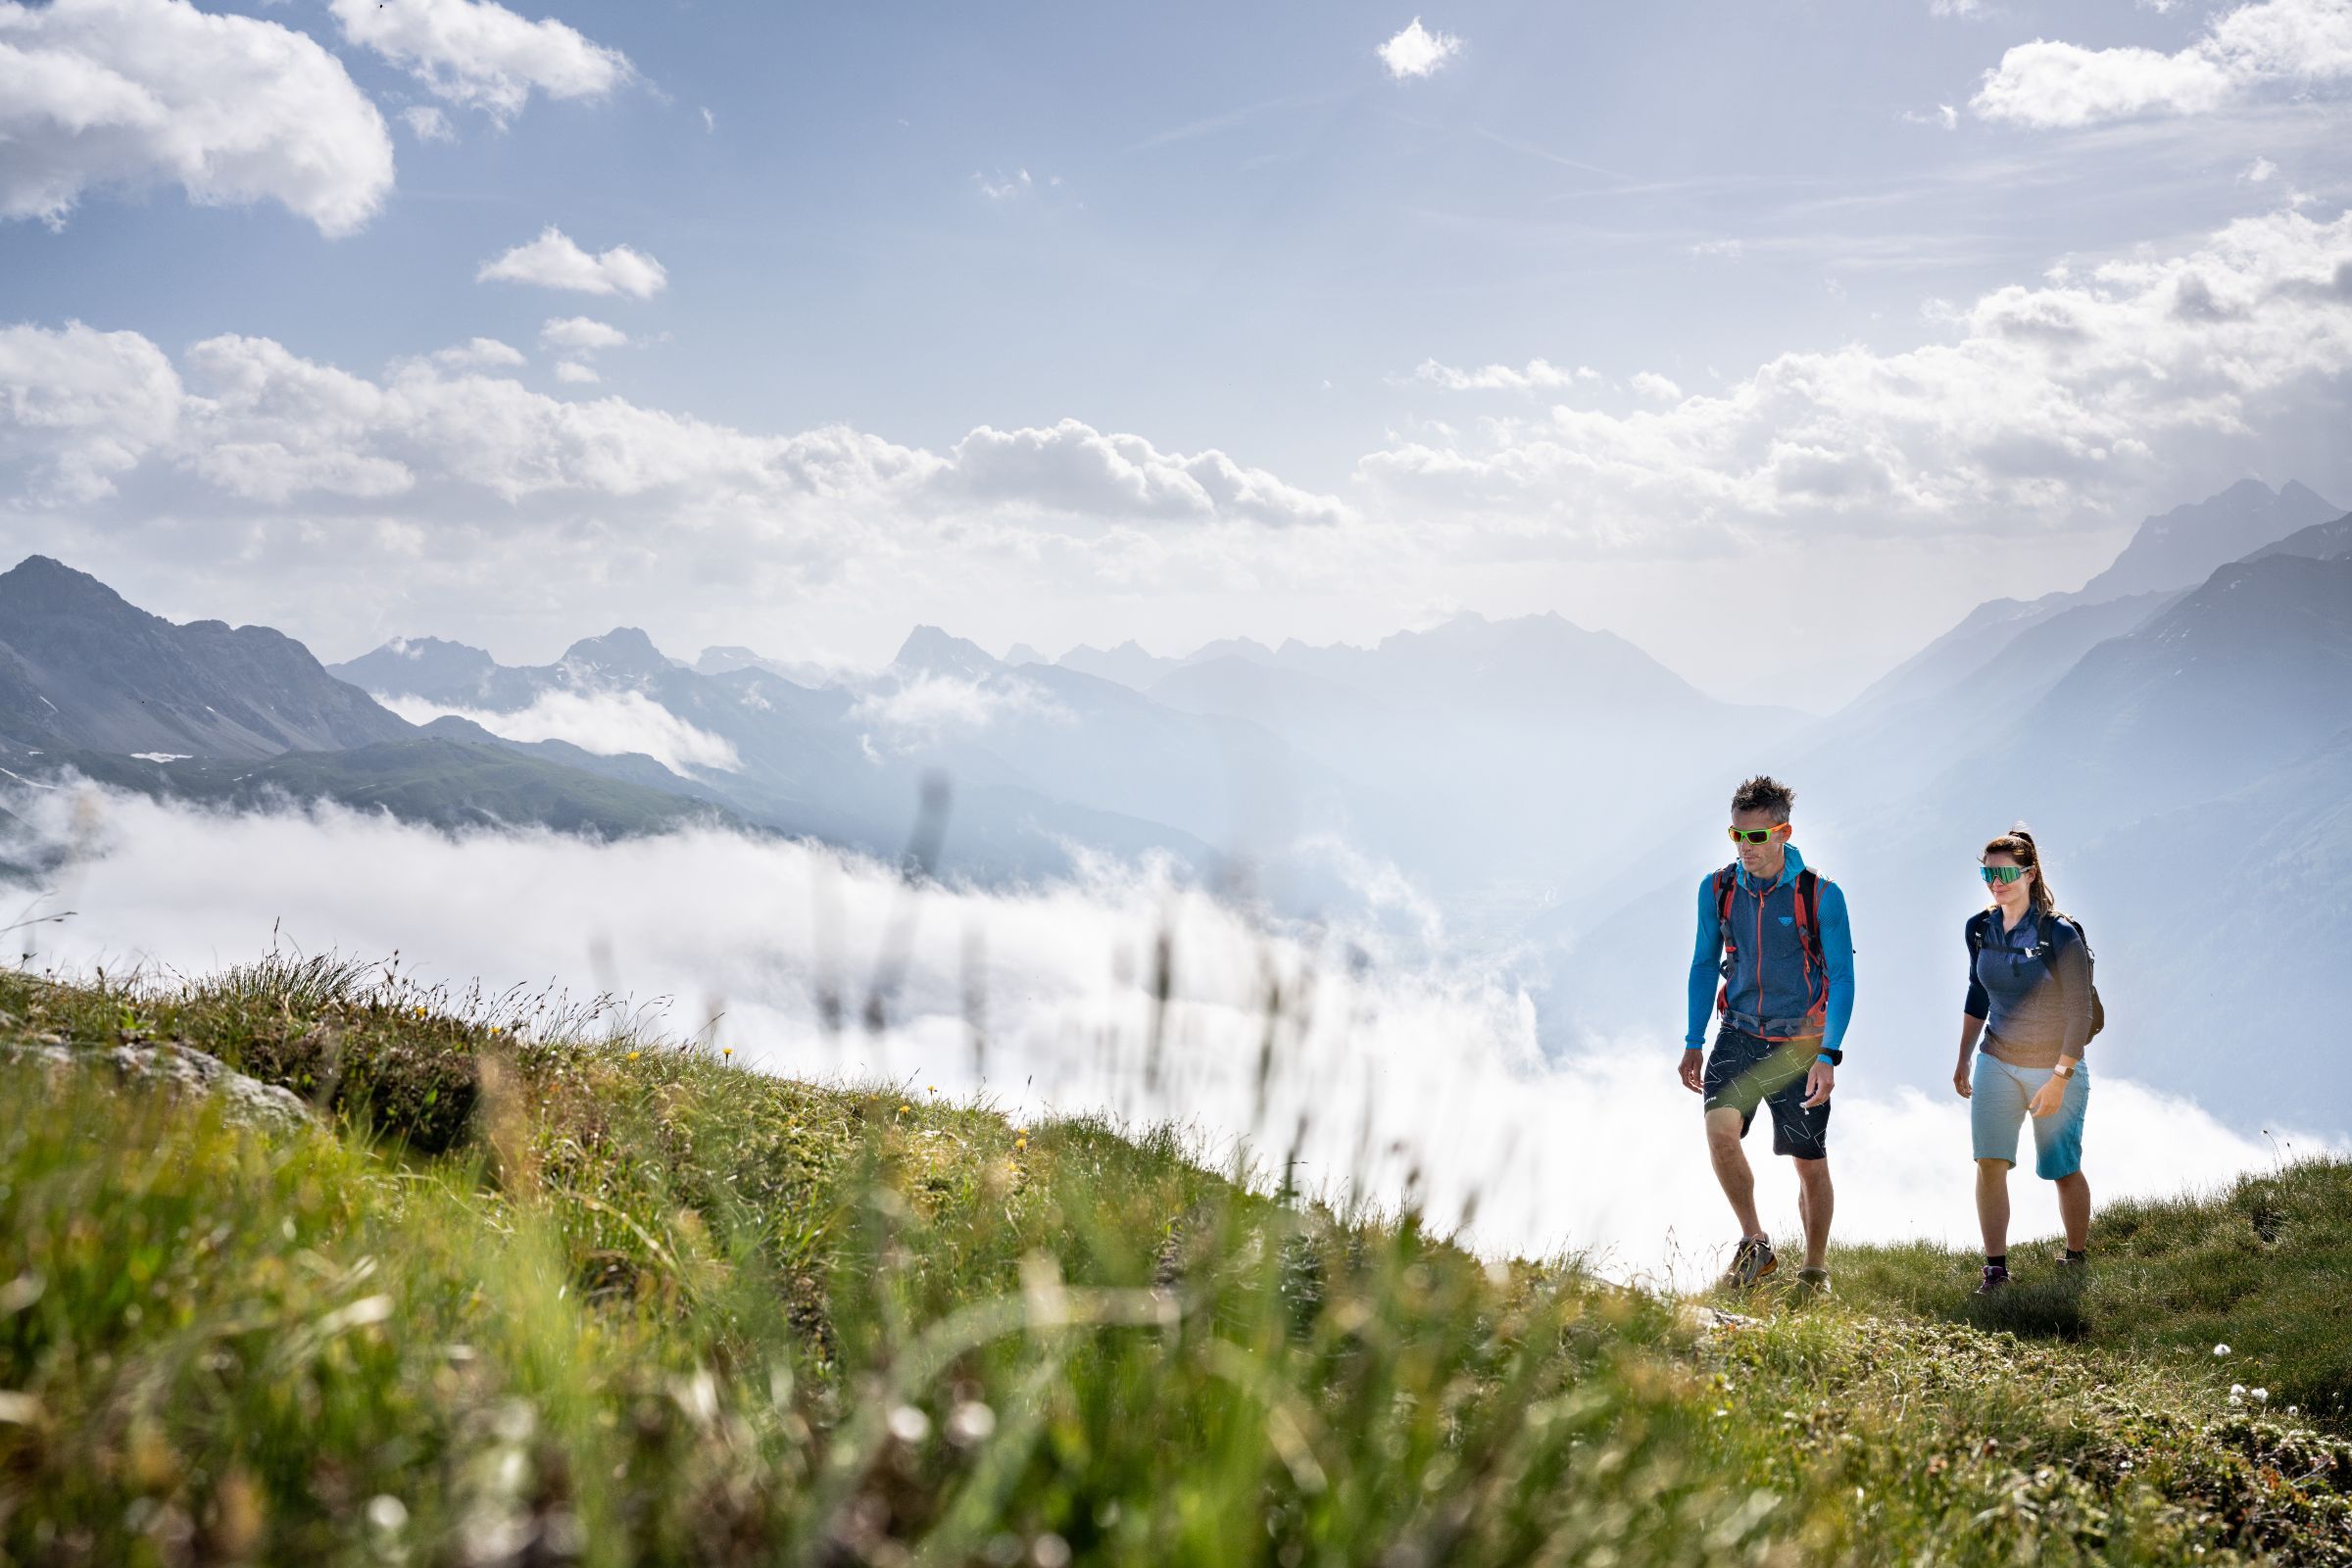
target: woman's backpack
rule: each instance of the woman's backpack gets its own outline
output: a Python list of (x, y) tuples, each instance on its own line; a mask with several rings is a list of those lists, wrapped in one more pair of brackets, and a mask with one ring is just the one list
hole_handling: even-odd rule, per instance
[[(2086, 976), (2095, 973), (2095, 952), (2089, 947), (2086, 934), (2079, 920), (2059, 913), (2036, 911), (2036, 944), (2029, 956), (2041, 959), (2055, 976), (2056, 923), (2062, 919), (2073, 927), (2083, 948)], [(1972, 958), (1986, 943), (1992, 911), (1984, 911), (1972, 920), (1969, 927)], [(2089, 1038), (2095, 1038), (2104, 1028), (2107, 1017), (2093, 978), (2090, 988), (2090, 1021)]]

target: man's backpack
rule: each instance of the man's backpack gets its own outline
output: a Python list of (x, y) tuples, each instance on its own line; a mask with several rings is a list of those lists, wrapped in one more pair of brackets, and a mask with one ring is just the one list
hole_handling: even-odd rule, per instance
[[(1818, 876), (1810, 867), (1799, 871), (1795, 884), (1795, 918), (1802, 950), (1809, 967), (1808, 984), (1813, 973), (1827, 973), (1818, 925)], [(1738, 886), (1740, 867), (1736, 862), (1715, 872), (1714, 888), (1720, 927), (1724, 934), (1724, 954), (1720, 966), (1726, 982), (1719, 989), (1718, 1011), (1728, 1010), (1728, 980), (1736, 966), (1738, 947), (1736, 931), (1730, 918), (1733, 896)]]
[[(2053, 959), (2056, 949), (2056, 922), (2063, 920), (2073, 926), (2084, 952), (2086, 973), (2094, 975), (2090, 987), (2090, 1038), (2094, 1038), (2103, 1030), (2106, 1020), (2103, 1004), (2095, 983), (2095, 954), (2080, 921), (2071, 916), (2048, 911), (2036, 911), (2036, 943), (2028, 955), (2049, 964), (2051, 975), (2057, 974)], [(1993, 912), (1988, 910), (1980, 912), (1970, 923), (1969, 932), (1972, 959), (1986, 944)]]

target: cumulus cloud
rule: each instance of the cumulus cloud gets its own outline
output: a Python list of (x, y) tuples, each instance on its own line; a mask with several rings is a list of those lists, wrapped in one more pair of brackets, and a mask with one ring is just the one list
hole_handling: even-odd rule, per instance
[(1394, 78), (1428, 77), (1462, 50), (1462, 41), (1457, 35), (1427, 30), (1417, 15), (1408, 25), (1380, 46), (1379, 56)]
[(179, 376), (163, 352), (137, 332), (101, 332), (74, 321), (56, 332), (27, 324), (0, 328), (0, 457), (29, 463), (34, 495), (54, 501), (87, 503), (114, 493), (115, 477), (174, 442), (185, 395)]
[(621, 294), (647, 299), (666, 287), (666, 271), (658, 261), (624, 244), (592, 255), (552, 223), (535, 240), (513, 248), (484, 263), (477, 271), (477, 281), (501, 280), (600, 295)]
[(2352, 213), (2322, 223), (2291, 211), (2239, 220), (2178, 255), (2138, 255), (2030, 286), (2002, 287), (1944, 317), (1945, 340), (1894, 354), (1862, 347), (1784, 354), (1727, 390), (1623, 416), (1558, 406), (1546, 417), (1489, 421), (1478, 440), (1440, 436), (1397, 442), (1360, 462), (1362, 475), (1393, 497), (1449, 510), (1480, 509), (1509, 530), (1546, 531), (1585, 548), (1662, 552), (1708, 540), (1716, 547), (1797, 527), (1904, 532), (2060, 525), (2117, 486), (2162, 473), (2166, 450), (2191, 435), (2243, 436), (2256, 410), (2352, 370)]
[[(1541, 1056), (1528, 999), (1472, 961), (1410, 962), (1379, 928), (1267, 929), (1149, 870), (1098, 863), (1079, 881), (1006, 893), (907, 887), (894, 869), (800, 844), (704, 831), (601, 845), (540, 833), (447, 836), (340, 810), (223, 818), (138, 799), (96, 795), (95, 854), (69, 868), (71, 922), (44, 930), (41, 965), (201, 972), (269, 950), (274, 928), (313, 951), (390, 956), (429, 982), (562, 985), (580, 998), (613, 986), (682, 1035), (706, 1030), (752, 1066), (780, 1073), (934, 1084), (948, 1097), (983, 1091), (1022, 1117), (1088, 1112), (1186, 1123), (1214, 1160), (1245, 1143), (1275, 1166), (1296, 1141), (1303, 1186), (1397, 1202), (1412, 1171), (1434, 1222), (1450, 1227), (1476, 1197), (1468, 1240), (1494, 1252), (1594, 1250), (1612, 1271), (1691, 1282), (1712, 1270), (1728, 1222), (1668, 1041), (1610, 1041), (1560, 1061)], [(1967, 1116), (1962, 1102), (1892, 1086), (1860, 1054), (1840, 1074), (1837, 1130), (1841, 1169), (1869, 1173), (1838, 1194), (1841, 1238), (1967, 1245), (1975, 1227)], [(2274, 1155), (2185, 1102), (2102, 1077), (2094, 1109), (2102, 1200), (2202, 1188), (2271, 1163)], [(819, 995), (847, 996), (854, 1016), (896, 941), (906, 943), (879, 1032), (829, 1032)], [(1795, 1231), (1794, 1191), (1778, 1162), (1759, 1155), (1759, 1201), (1777, 1234)], [(1152, 950), (1165, 931), (1174, 956), (1162, 1054), (1151, 1057)], [(1269, 979), (1297, 1004), (1279, 1017), (1270, 1077), (1257, 1077)], [(54, 795), (13, 806), (59, 834), (80, 803)], [(2037, 1183), (2018, 1194), (2026, 1233), (2055, 1229)]]
[(564, 353), (583, 354), (606, 348), (621, 346), (629, 342), (626, 333), (611, 324), (585, 317), (547, 319), (540, 330), (539, 341), (542, 347)]
[(1525, 392), (1565, 389), (1583, 383), (1597, 383), (1601, 378), (1598, 372), (1587, 367), (1565, 368), (1539, 358), (1532, 360), (1522, 368), (1496, 364), (1466, 369), (1446, 366), (1434, 360), (1425, 361), (1414, 370), (1414, 378), (1449, 391), (1509, 390)]
[(1071, 418), (1051, 427), (1002, 431), (983, 425), (956, 444), (941, 486), (971, 500), (1018, 502), (1051, 511), (1183, 520), (1229, 516), (1277, 525), (1335, 522), (1347, 519), (1349, 511), (1339, 501), (1291, 486), (1265, 470), (1242, 467), (1213, 448), (1192, 456), (1164, 453), (1140, 436), (1102, 433)]
[(601, 376), (591, 366), (575, 361), (564, 361), (556, 365), (553, 372), (559, 381), (570, 384), (595, 384), (601, 382)]
[(2241, 182), (2258, 184), (2268, 182), (2277, 172), (2277, 165), (2267, 158), (2258, 156), (2238, 177)]
[(368, 48), (408, 71), (431, 92), (451, 103), (483, 110), (503, 123), (521, 111), (534, 89), (558, 100), (602, 98), (632, 75), (630, 64), (619, 51), (596, 44), (568, 25), (553, 20), (529, 21), (491, 0), (329, 0), (347, 41)]
[(1631, 376), (1629, 385), (1638, 396), (1651, 401), (1670, 403), (1680, 400), (1682, 392), (1678, 384), (1669, 378), (1655, 372), (1643, 371)]
[(62, 223), (87, 190), (175, 184), (197, 205), (243, 205), (275, 200), (333, 237), (352, 233), (378, 213), (394, 181), (394, 150), (383, 118), (332, 55), (301, 32), (262, 19), (201, 12), (185, 0), (55, 0), (39, 6), (0, 0), (0, 215)]
[(2307, 87), (2352, 80), (2352, 0), (2255, 0), (2218, 16), (2195, 43), (2171, 54), (2136, 46), (2092, 49), (2066, 42), (2039, 39), (2011, 48), (1985, 75), (1970, 107), (1983, 118), (2038, 128), (2071, 127), (2146, 115), (2190, 115), (2211, 112), (2274, 86)]
[(503, 737), (519, 742), (563, 741), (603, 757), (642, 753), (683, 777), (698, 768), (739, 771), (743, 763), (729, 741), (697, 727), (638, 691), (549, 691), (541, 694), (529, 707), (510, 711), (477, 710), (438, 704), (417, 696), (377, 694), (377, 701), (411, 722), (421, 724), (446, 715), (460, 716)]
[(347, 561), (368, 549), (455, 568), (516, 553), (541, 579), (562, 560), (596, 575), (680, 569), (738, 584), (754, 571), (830, 571), (844, 562), (903, 563), (941, 546), (1034, 560), (1047, 539), (1068, 539), (1088, 571), (1166, 572), (1171, 555), (1151, 536), (1347, 520), (1347, 506), (1212, 452), (1179, 453), (1069, 420), (1046, 430), (978, 429), (944, 456), (838, 425), (784, 436), (755, 433), (610, 397), (565, 400), (480, 368), (513, 353), (505, 344), (398, 361), (377, 380), (304, 359), (266, 337), (220, 336), (194, 344), (176, 366), (143, 336), (70, 327), (13, 327), (0, 334), (0, 462), (24, 465), (36, 505), (104, 501), (131, 474), (143, 488), (87, 516), (110, 526), (148, 528), (160, 510), (181, 547), (199, 539), (241, 553), (281, 515), (275, 537), (297, 552), (332, 536)]

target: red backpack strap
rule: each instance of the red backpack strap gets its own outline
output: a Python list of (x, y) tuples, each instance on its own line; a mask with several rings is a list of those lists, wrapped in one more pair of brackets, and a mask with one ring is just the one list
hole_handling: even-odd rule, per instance
[(1818, 899), (1819, 877), (1811, 868), (1798, 872), (1793, 903), (1801, 950), (1806, 967), (1807, 996), (1811, 996), (1816, 972), (1826, 973), (1826, 962), (1818, 929)]

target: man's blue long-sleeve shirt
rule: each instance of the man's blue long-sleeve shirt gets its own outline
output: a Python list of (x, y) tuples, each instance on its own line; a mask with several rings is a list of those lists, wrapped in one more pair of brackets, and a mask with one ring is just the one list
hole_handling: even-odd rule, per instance
[[(1823, 1052), (1839, 1052), (1851, 1018), (1854, 1001), (1853, 952), (1847, 907), (1841, 889), (1824, 877), (1816, 882), (1819, 936), (1828, 983)], [(1709, 1018), (1713, 1015), (1721, 974), (1722, 939), (1721, 918), (1711, 871), (1698, 886), (1696, 935), (1688, 985), (1688, 1049), (1702, 1049)], [(1801, 856), (1792, 844), (1786, 849), (1784, 868), (1772, 888), (1792, 884), (1805, 866)], [(1752, 890), (1755, 885), (1743, 868), (1738, 873), (1741, 887)]]

